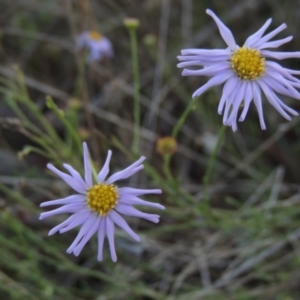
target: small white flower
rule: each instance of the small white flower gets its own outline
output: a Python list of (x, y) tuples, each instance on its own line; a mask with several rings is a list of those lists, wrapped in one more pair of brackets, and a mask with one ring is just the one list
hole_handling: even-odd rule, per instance
[(53, 200), (41, 203), (41, 207), (56, 205), (64, 205), (61, 207), (47, 212), (41, 213), (40, 219), (44, 219), (58, 214), (71, 213), (72, 215), (66, 220), (49, 231), (49, 236), (57, 232), (64, 233), (78, 226), (82, 226), (75, 240), (67, 250), (67, 252), (78, 256), (86, 244), (96, 232), (98, 236), (98, 260), (102, 262), (103, 256), (103, 245), (105, 236), (107, 236), (110, 248), (111, 257), (114, 263), (117, 259), (114, 242), (115, 223), (125, 231), (136, 241), (140, 241), (139, 237), (129, 226), (120, 214), (143, 218), (155, 223), (159, 223), (159, 215), (144, 213), (133, 207), (133, 205), (142, 205), (161, 209), (165, 209), (162, 205), (155, 203), (142, 200), (138, 196), (145, 194), (161, 194), (161, 189), (139, 189), (127, 187), (117, 187), (114, 183), (119, 180), (126, 179), (144, 168), (142, 164), (146, 157), (142, 157), (134, 163), (122, 171), (117, 172), (106, 179), (109, 172), (109, 166), (112, 153), (109, 149), (106, 160), (103, 167), (97, 177), (97, 184), (93, 183), (88, 151), (86, 143), (83, 143), (84, 155), (83, 154), (85, 175), (83, 179), (79, 173), (68, 164), (63, 165), (71, 175), (62, 172), (49, 163), (47, 167), (67, 183), (67, 184), (78, 193), (62, 199)]
[(78, 36), (76, 41), (77, 45), (77, 49), (80, 50), (87, 48), (89, 52), (88, 59), (87, 57), (88, 62), (99, 61), (100, 61), (105, 57), (113, 57), (114, 54), (111, 42), (105, 37), (96, 31), (85, 31)]
[(186, 49), (181, 51), (182, 55), (177, 57), (181, 62), (177, 67), (198, 66), (202, 66), (201, 70), (194, 70), (184, 69), (182, 75), (185, 76), (211, 76), (208, 82), (194, 92), (193, 97), (197, 97), (213, 86), (219, 85), (225, 82), (222, 95), (218, 109), (218, 113), (223, 115), (223, 121), (224, 125), (231, 126), (234, 132), (237, 130), (237, 121), (239, 108), (244, 106), (238, 121), (244, 121), (252, 99), (258, 111), (261, 129), (266, 129), (263, 114), (261, 91), (262, 90), (270, 104), (287, 120), (291, 120), (291, 115), (299, 115), (296, 111), (287, 106), (277, 95), (278, 94), (300, 99), (300, 93), (295, 89), (300, 87), (300, 80), (292, 75), (299, 75), (300, 71), (293, 70), (285, 68), (273, 61), (265, 60), (267, 58), (278, 60), (289, 58), (300, 58), (300, 52), (280, 52), (264, 50), (268, 48), (276, 48), (291, 40), (292, 36), (287, 37), (279, 40), (270, 41), (273, 37), (286, 28), (286, 24), (283, 24), (271, 32), (264, 36), (263, 35), (265, 31), (269, 26), (272, 20), (268, 19), (266, 23), (256, 32), (247, 39), (241, 48), (237, 45), (231, 32), (211, 10), (207, 9), (206, 13), (212, 17), (217, 25), (221, 35), (228, 47), (225, 49)]

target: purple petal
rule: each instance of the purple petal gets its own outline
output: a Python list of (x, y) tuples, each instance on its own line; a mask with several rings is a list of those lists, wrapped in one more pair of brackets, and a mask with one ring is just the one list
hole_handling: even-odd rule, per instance
[[(300, 99), (300, 95), (299, 92), (293, 87), (298, 87), (299, 89), (300, 84), (300, 80), (294, 77), (284, 70), (279, 71), (279, 70), (274, 71), (275, 69), (272, 67), (268, 66), (267, 69), (267, 75), (270, 76), (280, 83), (282, 85), (283, 85), (291, 92), (292, 96), (298, 99)], [(270, 71), (272, 70), (273, 68), (273, 71)]]
[(66, 232), (73, 229), (74, 228), (82, 224), (90, 217), (92, 213), (90, 210), (86, 209), (82, 210), (72, 216), (75, 216), (73, 221), (69, 224), (63, 228), (60, 229), (59, 232), (62, 233)]
[(263, 80), (259, 80), (258, 83), (262, 89), (266, 97), (269, 102), (282, 116), (288, 120), (291, 120), (291, 118), (282, 108), (278, 103), (276, 98), (277, 98), (275, 94), (273, 92), (269, 87)]
[(296, 116), (299, 114), (296, 111), (289, 107), (285, 104), (282, 101), (272, 90), (275, 90), (275, 92), (277, 87), (278, 89), (278, 84), (277, 86), (272, 84), (275, 84), (269, 80), (271, 78), (263, 78), (262, 81), (269, 87), (273, 94), (273, 96), (278, 104), (285, 110), (291, 114)]
[(248, 47), (252, 47), (252, 45), (256, 43), (262, 36), (271, 23), (272, 21), (272, 19), (271, 18), (266, 21), (266, 22), (259, 30), (250, 36), (249, 36), (245, 42), (245, 46)]
[[(183, 56), (177, 56), (178, 60), (186, 63), (186, 62), (190, 63), (195, 60), (195, 64), (198, 65), (208, 66), (213, 64), (231, 60), (230, 59), (230, 55), (228, 54), (229, 55), (215, 56), (196, 55), (187, 56), (189, 55)], [(178, 66), (179, 67), (184, 63), (179, 63)]]
[(109, 177), (106, 183), (109, 184), (113, 183), (118, 180), (125, 179), (131, 176), (140, 170), (143, 169), (143, 165), (141, 165), (142, 163), (146, 158), (142, 156), (140, 159), (125, 169), (116, 173)]
[(274, 48), (276, 48), (292, 40), (293, 38), (293, 36), (289, 36), (289, 37), (282, 39), (270, 42), (264, 43), (257, 47), (257, 49)]
[(92, 179), (92, 172), (90, 163), (89, 158), (89, 153), (88, 148), (86, 142), (84, 142), (83, 145), (83, 153), (84, 165), (85, 177), (85, 181), (87, 185), (88, 188), (92, 187), (93, 184)]
[(223, 39), (228, 46), (231, 50), (235, 50), (236, 49), (236, 45), (235, 40), (231, 32), (223, 23), (211, 10), (207, 9), (206, 12), (209, 15), (213, 18), (215, 22), (219, 29), (219, 31)]
[(224, 105), (228, 97), (237, 87), (239, 79), (234, 76), (230, 77), (232, 78), (227, 79), (229, 80), (224, 84), (222, 95), (218, 108), (218, 112), (221, 116), (224, 106)]
[(244, 106), (243, 110), (239, 119), (240, 122), (244, 121), (245, 118), (249, 108), (251, 102), (253, 98), (253, 95), (252, 82), (247, 82), (247, 86), (246, 88), (244, 102)]
[(115, 262), (117, 261), (116, 250), (115, 252), (114, 235), (114, 224), (109, 217), (107, 217), (105, 218), (106, 222), (106, 233), (108, 238), (110, 250), (111, 258), (113, 262)]
[(232, 92), (228, 97), (228, 101), (226, 101), (225, 108), (223, 116), (223, 124), (226, 124), (228, 118), (228, 114), (233, 102), (235, 101), (235, 98), (240, 89), (241, 85), (242, 85), (242, 81), (241, 80), (237, 80), (237, 83), (235, 88)]
[(165, 207), (164, 206), (157, 203), (155, 203), (143, 200), (137, 197), (130, 195), (121, 195), (119, 201), (120, 204), (135, 205), (140, 205), (157, 208), (158, 209), (165, 209)]
[(206, 76), (213, 76), (217, 74), (221, 71), (228, 69), (230, 69), (230, 65), (229, 62), (224, 62), (220, 63), (214, 64), (208, 67), (206, 67), (200, 70), (192, 70), (184, 69), (182, 73), (183, 76), (201, 76), (199, 75)]
[(192, 66), (199, 66), (206, 67), (214, 65), (219, 63), (223, 63), (223, 62), (228, 60), (228, 57), (221, 59), (205, 59), (203, 56), (201, 59), (195, 60), (196, 58), (195, 56), (193, 60), (188, 60), (188, 59), (185, 61), (177, 64), (177, 67), (180, 68), (184, 68)]
[(237, 130), (237, 124), (236, 119), (233, 123), (232, 121), (232, 124), (230, 124), (231, 127), (233, 132), (236, 132)]
[(275, 62), (270, 61), (266, 61), (267, 69), (267, 71), (265, 72), (270, 73), (268, 72), (269, 70), (272, 72), (278, 72), (283, 76), (287, 78), (288, 80), (299, 83), (300, 81), (299, 79), (291, 75), (292, 74), (300, 75), (300, 71), (293, 70), (285, 68), (284, 68), (279, 64)]
[(76, 46), (78, 50), (82, 50), (85, 47), (86, 43), (86, 39), (88, 35), (88, 33), (86, 32), (84, 32), (78, 36), (76, 40)]
[(85, 235), (88, 231), (89, 229), (96, 220), (97, 216), (93, 212), (83, 224), (78, 234), (75, 239), (71, 245), (67, 250), (66, 252), (68, 253), (72, 253), (74, 249), (80, 241)]
[(104, 57), (111, 57), (113, 56), (113, 52), (111, 43), (110, 42), (107, 38), (103, 37), (101, 40), (97, 40), (97, 41), (91, 39), (87, 39), (87, 45), (90, 51), (90, 54), (88, 59), (90, 63), (91, 62), (96, 60), (100, 61)]
[(266, 76), (263, 77), (264, 80), (271, 80), (273, 81), (272, 85), (273, 85), (275, 80), (275, 86), (271, 88), (273, 88), (276, 92), (278, 87), (278, 92), (291, 97), (298, 99), (300, 99), (300, 94), (294, 87), (295, 85), (295, 87), (299, 86), (300, 82), (298, 84), (296, 81), (292, 81), (286, 78), (279, 72), (268, 72)]
[[(238, 111), (243, 100), (245, 96), (246, 86), (247, 88), (247, 83), (248, 82), (244, 81), (241, 86), (239, 90), (236, 95), (235, 99), (232, 104), (232, 110), (230, 115), (227, 121), (224, 125), (227, 125), (232, 126), (232, 122), (234, 124), (236, 124), (236, 122)], [(235, 126), (234, 128), (236, 128)]]
[(77, 216), (75, 215), (79, 213), (76, 213), (72, 215), (64, 221), (53, 228), (49, 231), (48, 236), (52, 235), (59, 231), (59, 230), (65, 226), (67, 226), (75, 220)]
[(284, 103), (283, 103), (281, 99), (277, 97), (277, 100), (280, 106), (284, 109), (291, 114), (295, 116), (298, 116), (299, 114), (298, 112), (288, 106)]
[(271, 73), (270, 71), (267, 75), (262, 78), (270, 87), (278, 93), (292, 97), (298, 99), (300, 99), (300, 95), (298, 91), (292, 86), (289, 84), (288, 80), (284, 79), (279, 73)]
[(98, 175), (98, 182), (103, 182), (108, 174), (109, 172), (109, 168), (110, 160), (112, 155), (112, 151), (110, 150), (109, 149), (106, 160), (103, 167), (102, 168)]
[(63, 180), (73, 189), (79, 193), (84, 194), (85, 194), (86, 190), (78, 181), (71, 176), (66, 174), (62, 172), (56, 168), (51, 164), (47, 164), (48, 169), (49, 169), (53, 172)]
[(159, 215), (153, 214), (149, 214), (141, 212), (135, 208), (129, 205), (123, 204), (118, 204), (115, 209), (116, 210), (122, 214), (130, 216), (132, 216), (146, 219), (152, 222), (157, 223), (159, 222)]
[(131, 229), (127, 223), (116, 211), (112, 210), (109, 215), (108, 217), (111, 218), (112, 221), (129, 234), (134, 240), (139, 241), (140, 241), (140, 239), (138, 235)]
[(259, 86), (256, 82), (254, 82), (252, 83), (253, 93), (253, 100), (258, 112), (261, 129), (264, 130), (266, 129), (265, 121), (264, 120), (262, 104), (261, 97), (261, 90)]
[(78, 203), (68, 204), (61, 207), (47, 212), (41, 213), (39, 220), (40, 218), (40, 220), (56, 215), (66, 213), (74, 213), (84, 208), (85, 207), (85, 203), (80, 203), (82, 202)]
[(145, 166), (141, 165), (138, 167), (134, 168), (130, 170), (124, 170), (120, 172), (116, 173), (110, 177), (107, 181), (107, 184), (111, 184), (115, 182), (116, 181), (128, 178), (130, 177), (139, 171), (145, 168), (143, 167)]
[(120, 196), (129, 194), (135, 196), (137, 196), (145, 194), (160, 194), (163, 192), (159, 189), (139, 189), (127, 187), (123, 187), (118, 189), (119, 193)]
[(299, 58), (300, 56), (300, 52), (280, 52), (264, 50), (261, 50), (261, 54), (265, 57), (269, 57), (280, 60), (284, 59), (293, 58)]
[(194, 98), (199, 96), (207, 90), (212, 87), (217, 85), (221, 84), (235, 74), (233, 72), (232, 70), (224, 70), (210, 79), (207, 83), (194, 92), (192, 96)]
[(78, 183), (81, 187), (81, 188), (86, 190), (88, 188), (86, 183), (85, 182), (82, 178), (78, 171), (77, 171), (71, 166), (67, 164), (63, 164), (64, 167), (68, 170), (71, 175)]
[(232, 109), (229, 117), (225, 125), (230, 126), (231, 126), (233, 131), (235, 132), (237, 129), (237, 117), (240, 107), (245, 95), (246, 85), (247, 87), (247, 82), (243, 82), (241, 87), (234, 100), (232, 103)]
[(103, 217), (105, 218), (101, 218), (100, 221), (98, 232), (98, 255), (97, 257), (98, 261), (102, 261), (103, 259), (103, 248), (104, 240), (106, 232), (106, 220), (104, 220), (108, 217)]
[(193, 49), (187, 49), (181, 50), (181, 57), (183, 57), (187, 55), (196, 55), (200, 57), (205, 56), (214, 57), (223, 56), (228, 57), (229, 54), (230, 56), (230, 50), (228, 49), (200, 49), (194, 48), (196, 49), (191, 48)]
[(186, 61), (185, 61), (177, 64), (177, 67), (180, 68), (184, 68), (190, 66), (202, 66), (204, 65), (204, 61), (200, 60), (194, 60), (188, 61), (190, 60)]
[[(292, 75), (286, 70), (288, 69), (282, 68), (279, 64), (272, 62), (268, 61), (267, 63), (266, 74), (267, 75), (274, 77), (275, 77), (279, 75), (283, 76), (280, 78), (284, 78), (284, 82), (287, 82), (292, 88), (295, 83), (297, 84), (300, 84), (300, 80)], [(298, 91), (294, 89), (295, 90), (291, 93), (297, 95), (298, 95)], [(274, 64), (269, 64), (272, 63)]]
[(105, 37), (103, 37), (102, 40), (102, 49), (104, 50), (102, 50), (105, 55), (105, 56), (109, 57), (113, 57), (114, 55), (114, 53), (112, 45), (110, 41), (110, 40)]
[(88, 63), (91, 63), (96, 61), (100, 61), (104, 58), (103, 57), (99, 51), (97, 49), (95, 52), (95, 49), (90, 49), (90, 53), (88, 57), (87, 58)]
[(77, 256), (79, 255), (83, 248), (86, 244), (99, 228), (99, 226), (101, 218), (99, 215), (94, 222), (88, 230), (82, 239), (73, 250), (74, 255)]
[(269, 33), (263, 37), (255, 43), (253, 45), (254, 48), (257, 48), (271, 39), (275, 36), (280, 32), (287, 28), (286, 24), (283, 24), (281, 25), (274, 30)]
[(85, 200), (85, 196), (78, 194), (76, 195), (72, 195), (65, 198), (54, 200), (44, 202), (40, 204), (40, 207), (44, 207), (54, 205), (62, 205), (75, 203), (80, 202), (84, 202)]
[[(295, 70), (286, 68), (282, 68), (290, 74), (300, 75), (300, 71), (299, 70)], [(293, 77), (293, 79), (297, 79), (295, 78)]]

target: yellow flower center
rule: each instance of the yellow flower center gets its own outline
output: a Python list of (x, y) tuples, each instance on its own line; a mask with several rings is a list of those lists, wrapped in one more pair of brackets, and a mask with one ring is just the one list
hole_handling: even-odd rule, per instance
[(174, 138), (170, 136), (166, 136), (166, 137), (159, 138), (156, 143), (156, 148), (157, 152), (163, 155), (171, 155), (175, 152), (177, 147), (177, 143), (175, 139)]
[(108, 185), (103, 183), (99, 183), (88, 190), (87, 195), (87, 199), (88, 207), (92, 210), (98, 213), (102, 216), (104, 216), (108, 214), (110, 210), (114, 208), (117, 205), (118, 201), (118, 197), (119, 197), (117, 189), (113, 184)]
[(101, 40), (102, 38), (102, 36), (99, 32), (95, 31), (90, 31), (89, 33), (89, 37), (94, 40)]
[(254, 80), (260, 77), (264, 74), (265, 70), (265, 59), (261, 55), (259, 51), (255, 49), (247, 48), (244, 46), (240, 48), (233, 53), (230, 60), (232, 70), (235, 72), (237, 76), (243, 80)]

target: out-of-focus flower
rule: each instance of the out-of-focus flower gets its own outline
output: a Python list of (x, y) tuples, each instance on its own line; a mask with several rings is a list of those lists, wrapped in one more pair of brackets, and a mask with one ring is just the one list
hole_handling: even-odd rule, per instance
[(296, 111), (287, 106), (277, 95), (278, 94), (300, 99), (300, 93), (295, 89), (300, 87), (300, 80), (292, 75), (299, 75), (300, 71), (293, 70), (285, 68), (273, 61), (266, 60), (264, 59), (280, 60), (288, 58), (300, 58), (300, 52), (281, 52), (264, 50), (268, 48), (276, 48), (291, 40), (292, 36), (287, 37), (279, 40), (269, 41), (275, 36), (287, 27), (285, 23), (264, 36), (264, 33), (269, 26), (272, 20), (268, 19), (264, 25), (256, 32), (247, 39), (241, 48), (237, 45), (231, 32), (210, 9), (205, 12), (213, 18), (218, 28), (221, 35), (228, 47), (225, 49), (186, 49), (181, 51), (182, 55), (177, 57), (181, 62), (177, 67), (202, 66), (201, 70), (194, 70), (184, 69), (182, 75), (185, 76), (211, 76), (208, 82), (194, 92), (193, 97), (197, 97), (213, 86), (219, 85), (225, 82), (222, 95), (218, 109), (218, 113), (223, 115), (223, 121), (224, 125), (231, 126), (234, 132), (237, 130), (237, 121), (239, 108), (243, 108), (238, 121), (244, 121), (252, 99), (257, 109), (261, 128), (266, 129), (263, 114), (261, 91), (262, 90), (270, 104), (287, 120), (291, 120), (291, 115), (299, 115)]
[(134, 18), (125, 18), (123, 22), (125, 26), (129, 29), (135, 29), (139, 27), (140, 25), (140, 21), (138, 19)]
[(79, 127), (78, 130), (78, 134), (82, 141), (83, 140), (88, 140), (86, 139), (90, 138), (90, 132), (87, 128), (83, 127)]
[(57, 232), (64, 233), (78, 226), (82, 226), (75, 240), (67, 250), (67, 252), (78, 256), (85, 245), (96, 232), (98, 236), (98, 260), (102, 262), (103, 256), (103, 245), (105, 236), (107, 236), (110, 248), (111, 257), (114, 262), (117, 260), (114, 241), (115, 223), (125, 231), (136, 241), (140, 241), (139, 236), (132, 230), (124, 219), (120, 214), (143, 218), (155, 223), (159, 223), (159, 215), (144, 213), (133, 207), (133, 205), (142, 205), (161, 209), (165, 209), (162, 205), (146, 201), (139, 198), (140, 195), (147, 194), (161, 194), (161, 189), (139, 189), (127, 187), (118, 187), (114, 182), (130, 177), (142, 169), (145, 157), (142, 157), (127, 168), (112, 175), (106, 179), (109, 172), (109, 166), (112, 153), (109, 149), (106, 160), (103, 167), (97, 176), (97, 183), (93, 184), (92, 174), (87, 145), (83, 142), (83, 147), (84, 153), (83, 157), (85, 174), (83, 179), (79, 173), (68, 164), (63, 165), (71, 175), (62, 172), (50, 164), (46, 166), (68, 184), (68, 185), (78, 193), (62, 199), (49, 201), (41, 203), (41, 207), (56, 205), (63, 205), (62, 207), (40, 214), (40, 219), (42, 219), (56, 215), (66, 213), (72, 214), (68, 219), (50, 230), (49, 235), (52, 235)]
[(82, 101), (81, 103), (80, 99), (74, 97), (67, 99), (69, 100), (68, 103), (68, 108), (72, 110), (77, 110), (81, 108), (82, 106)]
[(156, 151), (162, 155), (170, 155), (174, 154), (177, 148), (177, 144), (176, 140), (172, 137), (171, 136), (167, 136), (158, 139), (156, 145)]
[(150, 48), (154, 47), (157, 43), (157, 39), (155, 35), (153, 34), (148, 34), (146, 35), (145, 35), (143, 39), (143, 43), (148, 47)]
[(114, 54), (111, 42), (105, 37), (100, 34), (99, 32), (95, 31), (86, 31), (82, 33), (77, 37), (76, 45), (77, 43), (77, 49), (80, 50), (87, 48), (89, 52), (88, 59), (87, 57), (88, 62), (99, 61), (100, 61), (105, 57), (113, 57)]

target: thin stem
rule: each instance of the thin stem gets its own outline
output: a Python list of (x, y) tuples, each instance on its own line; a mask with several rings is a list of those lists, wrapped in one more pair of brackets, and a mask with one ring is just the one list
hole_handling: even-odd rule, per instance
[(175, 179), (173, 178), (169, 165), (170, 167), (170, 163), (171, 155), (164, 155), (163, 158), (164, 162), (163, 167), (164, 172), (166, 176), (169, 181), (173, 181)]
[(43, 156), (50, 159), (52, 158), (51, 154), (47, 153), (49, 152), (43, 151), (43, 150), (36, 147), (31, 146), (27, 145), (19, 152), (18, 153), (18, 157), (21, 158), (31, 153), (32, 152), (39, 154), (42, 156)]
[[(184, 111), (181, 116), (176, 123), (173, 129), (172, 134), (172, 136), (175, 140), (177, 136), (186, 119), (190, 112), (194, 107), (197, 98), (196, 98), (191, 101)], [(164, 159), (164, 167), (163, 165), (164, 172), (167, 177), (169, 180), (173, 180), (172, 171), (171, 173), (170, 166), (170, 161), (171, 157), (169, 156), (165, 156)]]
[(136, 28), (128, 28), (131, 42), (132, 67), (133, 69), (134, 91), (134, 135), (133, 139), (132, 148), (133, 153), (138, 154), (139, 150), (140, 127), (140, 78), (139, 74), (138, 53), (137, 41), (136, 32)]
[(208, 186), (211, 176), (214, 164), (222, 141), (225, 135), (226, 128), (227, 127), (223, 125), (220, 130), (219, 132), (217, 141), (215, 146), (210, 156), (205, 174), (203, 178), (204, 202), (206, 204), (208, 204), (209, 201)]
[(69, 121), (65, 116), (64, 112), (59, 109), (56, 105), (53, 100), (50, 96), (47, 96), (46, 99), (48, 108), (52, 109), (59, 119), (64, 125), (68, 133), (69, 134), (73, 137), (74, 141), (78, 148), (80, 152), (82, 148), (81, 145), (81, 140), (77, 132), (76, 128), (73, 128)]
[(187, 117), (191, 111), (192, 110), (193, 110), (195, 104), (198, 99), (199, 98), (194, 98), (189, 104), (184, 111), (181, 116), (176, 123), (173, 129), (172, 134), (172, 136), (175, 140), (177, 136), (179, 131), (183, 125)]

